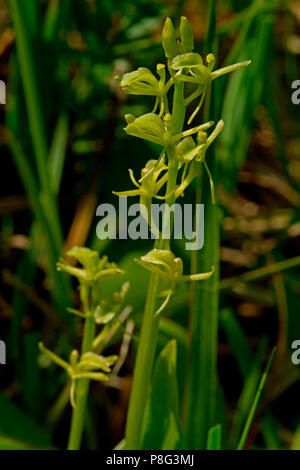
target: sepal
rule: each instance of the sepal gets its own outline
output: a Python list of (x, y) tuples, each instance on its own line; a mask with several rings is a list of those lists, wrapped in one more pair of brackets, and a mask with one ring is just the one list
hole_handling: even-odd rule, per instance
[(177, 42), (175, 29), (171, 20), (169, 17), (167, 17), (162, 31), (162, 44), (165, 52), (166, 58), (171, 59), (178, 54), (179, 50), (179, 46)]

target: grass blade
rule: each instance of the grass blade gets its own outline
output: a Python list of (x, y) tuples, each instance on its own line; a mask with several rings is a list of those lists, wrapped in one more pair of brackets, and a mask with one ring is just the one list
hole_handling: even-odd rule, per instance
[(262, 392), (266, 382), (267, 378), (276, 350), (275, 347), (272, 351), (265, 370), (261, 378), (255, 397), (247, 418), (244, 429), (237, 447), (237, 450), (241, 450), (244, 448), (247, 437), (259, 402)]
[[(203, 272), (215, 266), (215, 273), (209, 280), (191, 284), (189, 334), (189, 343), (188, 374), (184, 407), (186, 447), (190, 449), (205, 449), (207, 444), (207, 438), (209, 430), (215, 423), (217, 395), (217, 372), (218, 314), (219, 292), (219, 263), (220, 225), (219, 208), (211, 204), (209, 182), (206, 178), (201, 178), (198, 183), (197, 202), (200, 202), (201, 190), (203, 190), (202, 202), (205, 206), (205, 249), (200, 252), (192, 252), (192, 272)], [(216, 20), (215, 2), (211, 1), (209, 5), (209, 29), (208, 36), (211, 42), (206, 47), (216, 54), (215, 24)], [(210, 167), (215, 180), (217, 169), (217, 162), (215, 158), (215, 152), (211, 151), (209, 157)], [(210, 119), (211, 115), (205, 117)]]
[(57, 249), (50, 225), (40, 200), (40, 195), (36, 180), (31, 168), (21, 148), (13, 135), (9, 131), (8, 136), (8, 145), (15, 162), (16, 167), (22, 180), (32, 210), (43, 231), (47, 248), (46, 252), (48, 257), (47, 269), (49, 270), (49, 275), (53, 282), (53, 293), (56, 304), (60, 312), (61, 317), (70, 324), (73, 322), (70, 315), (65, 311), (68, 304), (68, 283), (65, 276), (56, 270), (56, 263), (60, 254)]
[(207, 450), (221, 450), (221, 439), (222, 431), (222, 427), (220, 424), (215, 426), (210, 429), (208, 435)]
[(10, 7), (16, 35), (16, 41), (18, 57), (21, 73), (21, 77), (23, 84), (25, 98), (29, 121), (29, 125), (35, 154), (39, 180), (41, 188), (48, 193), (49, 185), (46, 162), (47, 158), (47, 142), (41, 103), (38, 93), (38, 89), (33, 57), (31, 49), (30, 40), (26, 26), (23, 19), (21, 2), (16, 0), (9, 0)]
[(165, 347), (160, 354), (156, 362), (149, 397), (144, 420), (144, 433), (142, 449), (160, 449), (167, 450), (180, 448), (181, 436), (181, 429), (179, 419), (178, 392), (177, 379), (177, 346), (175, 340), (171, 340)]
[(59, 191), (65, 159), (68, 134), (68, 117), (66, 113), (62, 112), (59, 117), (54, 133), (52, 144), (50, 149), (49, 158), (49, 170), (51, 178), (51, 186), (56, 195)]

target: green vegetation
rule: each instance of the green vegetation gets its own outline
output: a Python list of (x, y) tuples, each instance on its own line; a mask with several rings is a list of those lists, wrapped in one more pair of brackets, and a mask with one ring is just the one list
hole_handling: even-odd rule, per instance
[[(299, 210), (300, 202), (299, 125), (299, 108), (291, 103), (291, 83), (297, 79), (297, 19), (300, 11), (295, 2), (258, 0), (151, 2), (139, 1), (1, 0), (0, 29), (1, 78), (8, 82), (7, 106), (3, 107), (0, 139), (7, 192), (0, 199), (1, 227), (2, 287), (0, 297), (0, 339), (6, 343), (6, 365), (0, 365), (0, 449), (236, 449), (299, 449), (300, 414), (296, 411), (300, 371), (291, 363), (291, 343), (300, 338), (299, 306)], [(96, 208), (100, 203), (118, 204), (118, 195), (150, 208), (151, 203), (205, 204), (205, 241), (202, 250), (187, 251), (184, 239), (165, 239), (160, 232), (155, 240), (98, 239)], [(157, 227), (147, 219), (150, 231), (157, 234)], [(168, 229), (166, 210), (161, 227)], [(128, 187), (128, 172), (135, 189)]]

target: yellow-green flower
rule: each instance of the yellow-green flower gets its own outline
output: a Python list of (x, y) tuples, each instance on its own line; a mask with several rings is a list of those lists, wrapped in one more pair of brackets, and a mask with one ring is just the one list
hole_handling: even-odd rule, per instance
[(188, 124), (190, 124), (199, 111), (203, 103), (205, 96), (207, 90), (212, 81), (221, 76), (226, 74), (243, 68), (249, 65), (252, 61), (246, 61), (235, 64), (213, 71), (216, 60), (214, 54), (207, 54), (206, 61), (207, 65), (204, 65), (201, 55), (194, 52), (189, 52), (173, 57), (171, 64), (171, 68), (176, 72), (174, 79), (187, 83), (192, 83), (196, 85), (196, 89), (190, 96), (185, 99), (185, 106), (189, 105), (193, 100), (200, 96), (201, 98), (199, 103), (195, 110), (189, 119)]
[(71, 380), (70, 393), (70, 401), (73, 407), (76, 408), (76, 380), (84, 378), (104, 382), (108, 380), (108, 374), (111, 373), (111, 366), (117, 361), (118, 357), (117, 355), (105, 357), (91, 352), (85, 352), (79, 359), (79, 354), (77, 350), (73, 350), (70, 355), (70, 361), (68, 362), (64, 360), (44, 346), (43, 343), (39, 343), (39, 348), (41, 352), (57, 365), (63, 368), (66, 372)]
[(153, 249), (141, 258), (134, 260), (149, 271), (159, 276), (165, 281), (171, 283), (171, 288), (161, 292), (160, 296), (165, 297), (165, 299), (157, 311), (156, 315), (160, 314), (164, 309), (168, 303), (177, 285), (187, 282), (209, 279), (214, 272), (213, 266), (210, 272), (188, 275), (183, 275), (183, 264), (182, 259), (177, 257), (169, 250), (165, 250)]

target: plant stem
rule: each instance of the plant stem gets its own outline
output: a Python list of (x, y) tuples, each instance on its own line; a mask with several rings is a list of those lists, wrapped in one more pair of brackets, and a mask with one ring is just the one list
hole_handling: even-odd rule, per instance
[[(175, 199), (174, 189), (176, 185), (177, 180), (178, 168), (178, 162), (175, 157), (175, 150), (173, 146), (168, 149), (169, 162), (168, 167), (168, 177), (166, 193), (171, 195), (166, 199), (166, 203), (170, 206), (174, 203)], [(170, 227), (170, 235), (172, 230), (173, 222), (173, 218), (170, 212), (170, 221), (168, 215), (166, 211), (163, 221), (163, 234), (169, 225)], [(159, 241), (159, 248), (163, 250), (169, 248), (170, 240), (162, 238)]]
[(154, 315), (157, 308), (157, 295), (159, 283), (159, 277), (151, 273), (149, 284), (140, 336), (134, 373), (125, 433), (126, 449), (132, 450), (136, 450), (140, 448), (141, 433), (146, 402), (151, 376), (152, 368), (156, 346), (158, 330), (159, 318)]
[[(157, 309), (157, 295), (159, 291), (160, 277), (151, 273), (147, 295), (138, 348), (128, 412), (125, 435), (126, 449), (131, 450), (139, 450), (141, 443), (143, 420), (150, 383), (157, 341), (159, 322), (159, 316), (154, 316)], [(183, 127), (185, 116), (185, 106), (183, 100), (183, 83), (175, 83), (173, 103), (172, 118), (173, 133), (175, 134), (181, 131)], [(166, 194), (168, 194), (176, 187), (178, 168), (178, 164), (171, 151), (169, 162), (167, 187)], [(166, 249), (170, 241), (159, 239), (155, 243), (155, 248)], [(174, 200), (174, 193), (167, 200), (167, 204), (171, 205)]]
[[(76, 390), (76, 406), (73, 410), (72, 415), (71, 427), (70, 432), (68, 446), (68, 450), (77, 450), (80, 448), (82, 437), (85, 421), (85, 415), (90, 379), (79, 379), (77, 383)], [(92, 312), (86, 319), (84, 328), (84, 332), (81, 355), (91, 350), (95, 332), (95, 325), (94, 316)]]

